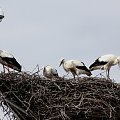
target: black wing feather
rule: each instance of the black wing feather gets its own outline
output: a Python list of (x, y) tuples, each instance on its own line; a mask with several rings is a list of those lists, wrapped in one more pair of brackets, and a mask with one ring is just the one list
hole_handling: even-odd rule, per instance
[(98, 59), (96, 59), (94, 63), (90, 65), (89, 69), (90, 68), (91, 69), (93, 67), (104, 65), (108, 63), (108, 62), (103, 61), (99, 61), (99, 57)]
[(6, 62), (8, 67), (13, 68), (14, 68), (14, 66), (18, 68), (20, 72), (21, 70), (21, 66), (16, 60), (13, 56), (13, 58), (4, 57), (1, 57), (2, 60)]
[(87, 71), (88, 72), (90, 72), (86, 66), (76, 66), (76, 68)]

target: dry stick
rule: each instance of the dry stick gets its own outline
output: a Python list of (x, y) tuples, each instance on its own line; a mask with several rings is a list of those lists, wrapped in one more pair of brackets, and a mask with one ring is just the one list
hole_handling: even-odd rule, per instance
[(51, 117), (47, 119), (44, 120), (52, 120), (54, 119), (58, 120), (56, 119), (60, 117), (60, 115), (56, 115), (58, 116)]
[[(3, 100), (7, 102), (6, 103), (10, 110), (11, 109), (12, 110), (11, 106), (10, 106), (2, 94), (3, 93), (1, 93)], [(18, 120), (20, 120), (20, 119), (17, 114), (13, 111), (12, 111)]]
[(61, 90), (60, 86), (58, 85), (54, 82), (53, 82), (56, 87), (60, 90)]
[[(40, 72), (41, 69), (39, 69), (39, 65), (37, 64), (35, 68), (34, 68), (32, 72), (33, 74), (31, 75), (35, 75), (35, 74)], [(34, 69), (35, 71), (37, 67), (37, 70), (34, 74), (33, 71), (34, 73)]]
[[(24, 112), (24, 110), (13, 103), (6, 99), (5, 100), (5, 101), (9, 106), (12, 106), (16, 108), (16, 110), (20, 110), (18, 112), (21, 117), (22, 117), (22, 119), (26, 120), (23, 118), (23, 117), (19, 112), (20, 111), (25, 114), (28, 115), (26, 112), (25, 110)], [(17, 118), (21, 119), (17, 116), (17, 115), (18, 114), (14, 114), (18, 117)], [(9, 103), (10, 104), (8, 104), (8, 103)], [(15, 112), (14, 111), (14, 113), (15, 113)]]
[(74, 107), (78, 107), (76, 108), (80, 107), (84, 99), (84, 97), (82, 93), (81, 100), (80, 99), (79, 104)]
[[(16, 93), (11, 92), (18, 100), (19, 101), (27, 108), (27, 106), (14, 94)], [(29, 108), (29, 110), (33, 118), (35, 118), (35, 120), (37, 120), (35, 116)], [(7, 86), (3, 83), (8, 90), (10, 91), (9, 87)]]
[(63, 119), (64, 120), (69, 119), (70, 120), (70, 118), (66, 115), (65, 110), (61, 109), (60, 112)]
[(30, 102), (25, 102), (28, 104), (28, 108), (27, 106), (26, 112), (28, 112), (29, 111), (31, 99), (35, 96), (33, 95), (32, 95), (29, 101)]

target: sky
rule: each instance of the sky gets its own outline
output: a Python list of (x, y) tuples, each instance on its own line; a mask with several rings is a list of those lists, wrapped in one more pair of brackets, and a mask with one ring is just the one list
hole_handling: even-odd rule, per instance
[[(36, 66), (38, 64), (40, 68), (45, 65), (50, 65), (57, 69), (60, 76), (66, 74), (62, 67), (59, 67), (59, 63), (61, 58), (65, 58), (67, 60), (72, 59), (76, 59), (84, 62), (87, 67), (88, 67), (93, 63), (95, 59), (102, 55), (109, 54), (114, 54), (120, 57), (120, 1), (118, 0), (18, 0), (20, 1), (14, 0), (0, 0), (0, 5), (4, 12), (5, 16), (3, 20), (0, 24), (0, 49), (5, 50), (13, 54), (17, 60), (23, 67), (22, 71), (32, 71)], [(116, 82), (120, 82), (119, 75), (120, 77), (120, 70), (118, 66), (114, 66), (111, 70), (110, 74), (111, 78)], [(94, 77), (102, 71), (97, 71), (93, 72)], [(0, 66), (0, 70), (2, 70), (2, 66)]]

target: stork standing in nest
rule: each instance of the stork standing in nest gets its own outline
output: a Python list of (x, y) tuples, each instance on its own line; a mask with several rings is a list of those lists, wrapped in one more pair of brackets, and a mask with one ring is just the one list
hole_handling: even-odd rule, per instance
[(93, 64), (91, 64), (89, 68), (91, 71), (99, 69), (107, 71), (106, 72), (106, 77), (109, 78), (110, 78), (109, 74), (111, 67), (118, 64), (120, 67), (120, 57), (118, 57), (112, 54), (106, 54), (108, 55), (104, 55), (102, 56), (97, 58)]
[(9, 68), (11, 68), (19, 72), (21, 72), (21, 66), (17, 61), (12, 54), (7, 52), (3, 50), (0, 50), (0, 62), (3, 66), (4, 72), (5, 74), (5, 66), (6, 66), (9, 73)]
[(70, 60), (66, 61), (65, 59), (61, 59), (59, 67), (60, 66), (62, 65), (64, 70), (69, 73), (70, 72), (71, 72), (75, 80), (75, 75), (77, 75), (79, 77), (80, 74), (85, 74), (89, 76), (91, 76), (92, 75), (90, 71), (85, 65), (84, 63), (77, 60)]
[(47, 78), (51, 79), (57, 77), (58, 77), (58, 73), (56, 69), (51, 67), (50, 65), (46, 65), (48, 66), (44, 66), (43, 69), (43, 75)]

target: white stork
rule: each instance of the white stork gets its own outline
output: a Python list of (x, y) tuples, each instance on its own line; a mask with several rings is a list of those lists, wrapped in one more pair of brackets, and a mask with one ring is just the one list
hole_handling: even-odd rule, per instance
[(0, 50), (0, 62), (3, 66), (4, 71), (5, 73), (5, 66), (9, 67), (8, 68), (8, 72), (10, 67), (11, 68), (17, 71), (21, 72), (21, 66), (16, 60), (13, 55), (3, 50)]
[(70, 72), (71, 72), (75, 80), (75, 75), (79, 76), (81, 74), (85, 74), (89, 76), (92, 75), (90, 71), (85, 65), (84, 63), (77, 60), (70, 60), (66, 61), (65, 59), (61, 59), (59, 67), (60, 66), (62, 65), (65, 71), (69, 73)]
[(51, 79), (55, 77), (58, 77), (58, 73), (56, 69), (51, 67), (50, 65), (46, 65), (48, 66), (44, 66), (43, 69), (43, 74), (46, 78), (50, 78)]
[(91, 64), (89, 68), (91, 71), (99, 69), (104, 70), (106, 70), (106, 77), (109, 78), (109, 74), (110, 70), (111, 67), (117, 64), (120, 65), (120, 57), (118, 57), (112, 54), (106, 54), (108, 55), (104, 55), (102, 56), (97, 58), (93, 64)]
[(4, 17), (4, 13), (2, 9), (0, 7), (0, 23)]

